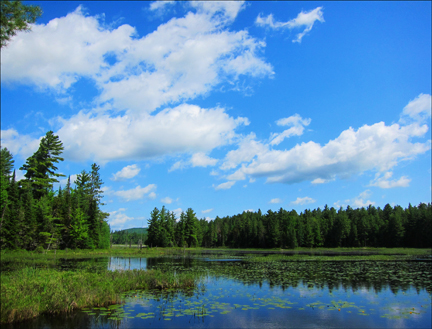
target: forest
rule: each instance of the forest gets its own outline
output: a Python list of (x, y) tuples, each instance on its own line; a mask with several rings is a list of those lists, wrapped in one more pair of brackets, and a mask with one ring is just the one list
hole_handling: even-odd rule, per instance
[(50, 130), (41, 140), (38, 150), (26, 160), (25, 164), (19, 169), (25, 172), (23, 179), (16, 181), (13, 156), (7, 148), (1, 148), (1, 175), (0, 206), (1, 211), (0, 234), (0, 248), (5, 249), (21, 249), (41, 251), (48, 249), (63, 249), (70, 248), (93, 249), (97, 248), (101, 249), (110, 248), (110, 228), (106, 220), (108, 214), (101, 211), (102, 183), (99, 173), (100, 168), (96, 163), (92, 164), (90, 172), (83, 170), (77, 177), (72, 188), (69, 176), (65, 189), (53, 190), (53, 184), (59, 182), (57, 178), (66, 176), (57, 172), (56, 164), (64, 160), (61, 156), (64, 148), (61, 140)]
[(417, 207), (410, 205), (405, 210), (400, 206), (393, 207), (388, 204), (382, 209), (369, 204), (368, 208), (353, 209), (349, 206), (345, 209), (341, 208), (337, 210), (326, 205), (323, 209), (305, 210), (299, 214), (294, 210), (288, 211), (281, 208), (277, 212), (270, 210), (264, 214), (259, 210), (255, 212), (246, 212), (209, 221), (202, 219), (198, 220), (194, 211), (190, 208), (181, 214), (178, 221), (173, 213), (164, 208), (160, 210), (155, 208), (151, 213), (146, 244), (150, 246), (209, 247), (252, 248), (288, 248), (305, 247), (309, 248), (324, 247), (334, 248), (341, 247), (390, 247), (432, 248), (432, 209), (431, 204), (420, 203)]
[(184, 247), (276, 248), (319, 247), (392, 247), (432, 248), (432, 211), (431, 204), (420, 203), (417, 207), (410, 204), (405, 210), (400, 206), (385, 205), (383, 209), (370, 205), (366, 208), (353, 209), (349, 206), (337, 210), (326, 205), (323, 209), (305, 210), (299, 214), (294, 210), (289, 211), (281, 208), (277, 211), (268, 210), (267, 213), (247, 211), (233, 216), (217, 217), (213, 220), (199, 219), (190, 207), (178, 217), (164, 207), (160, 210), (156, 208), (151, 212), (148, 229), (143, 235), (139, 232), (127, 231), (111, 232), (107, 220), (108, 214), (100, 210), (102, 195), (102, 181), (99, 174), (100, 167), (95, 163), (91, 165), (90, 171), (83, 170), (76, 178), (73, 189), (69, 176), (65, 189), (53, 190), (53, 184), (59, 182), (57, 178), (66, 176), (58, 173), (55, 164), (63, 160), (61, 155), (64, 148), (58, 137), (50, 130), (41, 140), (38, 150), (19, 168), (25, 172), (23, 179), (16, 181), (13, 156), (7, 148), (1, 148), (1, 197), (0, 248), (5, 249), (18, 249), (35, 250), (76, 248), (85, 249), (105, 249), (110, 247), (110, 243), (119, 244), (138, 243), (141, 237), (148, 246), (167, 247), (171, 246)]
[(115, 231), (111, 233), (111, 240), (112, 244), (118, 244), (122, 245), (129, 244), (139, 244), (140, 241), (145, 242), (147, 238), (147, 228), (130, 228), (132, 229), (127, 229), (123, 230)]

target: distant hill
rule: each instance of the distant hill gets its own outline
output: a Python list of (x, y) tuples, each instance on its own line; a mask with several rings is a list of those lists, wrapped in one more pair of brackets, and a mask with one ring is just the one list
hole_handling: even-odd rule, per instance
[(111, 236), (113, 245), (114, 244), (125, 244), (129, 243), (136, 244), (142, 239), (144, 243), (146, 239), (148, 228), (130, 228), (128, 229), (113, 232)]
[(130, 234), (135, 233), (142, 234), (140, 233), (146, 234), (148, 229), (149, 228), (131, 228), (127, 229), (118, 231), (115, 232), (117, 233), (124, 232)]

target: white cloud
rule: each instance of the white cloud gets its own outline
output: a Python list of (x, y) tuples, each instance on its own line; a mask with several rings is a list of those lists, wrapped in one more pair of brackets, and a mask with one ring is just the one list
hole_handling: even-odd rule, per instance
[[(114, 160), (137, 160), (171, 155), (188, 154), (193, 155), (188, 165), (197, 166), (215, 165), (217, 160), (207, 156), (212, 149), (230, 143), (235, 134), (234, 130), (240, 125), (249, 123), (246, 118), (232, 118), (222, 108), (206, 109), (186, 104), (163, 109), (152, 116), (151, 112), (173, 103), (186, 101), (207, 93), (220, 84), (235, 85), (240, 76), (264, 77), (273, 75), (273, 68), (261, 58), (260, 52), (266, 44), (250, 36), (246, 30), (230, 31), (228, 26), (244, 6), (243, 2), (193, 2), (188, 4), (193, 11), (160, 25), (156, 30), (142, 37), (137, 36), (134, 27), (126, 24), (115, 28), (110, 28), (102, 22), (101, 16), (92, 16), (84, 14), (81, 6), (64, 17), (56, 18), (45, 24), (32, 25), (32, 33), (18, 33), (1, 53), (2, 83), (21, 83), (33, 85), (39, 89), (53, 91), (57, 98), (71, 100), (70, 87), (81, 78), (92, 80), (100, 94), (93, 100), (94, 108), (89, 111), (82, 111), (68, 119), (60, 118), (51, 121), (61, 127), (57, 132), (65, 147), (64, 157), (69, 160), (82, 161), (90, 159), (102, 163)], [(13, 153), (28, 157), (39, 141), (35, 139), (12, 130), (2, 131), (2, 145), (9, 145)], [(152, 3), (151, 8), (155, 9), (163, 4)]]
[(370, 182), (370, 186), (376, 186), (378, 187), (388, 189), (386, 188), (404, 187), (408, 187), (411, 181), (412, 180), (405, 176), (403, 176), (397, 180), (390, 180), (393, 174), (390, 170), (389, 172), (384, 173), (384, 174), (381, 178), (381, 173), (377, 173), (375, 176), (374, 180)]
[[(159, 26), (156, 30), (141, 38), (137, 37), (135, 28), (126, 24), (114, 29), (109, 29), (98, 21), (98, 17), (85, 15), (80, 7), (65, 17), (53, 19), (47, 24), (32, 24), (32, 33), (19, 32), (1, 53), (2, 82), (16, 82), (34, 85), (42, 89), (48, 88), (66, 94), (73, 83), (84, 77), (94, 82), (100, 93), (96, 100), (100, 104), (108, 102), (114, 110), (128, 110), (140, 112), (151, 112), (164, 105), (175, 102), (183, 102), (207, 93), (217, 85), (226, 82), (232, 83), (241, 75), (262, 76), (271, 76), (273, 72), (272, 66), (262, 60), (259, 53), (266, 44), (251, 37), (246, 30), (232, 32), (228, 30), (228, 26), (243, 7), (242, 2), (192, 2), (198, 13), (189, 12), (184, 17), (174, 18)], [(155, 8), (162, 5), (152, 4)], [(67, 94), (61, 97), (67, 99)]]
[(160, 200), (162, 203), (171, 204), (173, 201), (174, 200), (169, 197), (164, 197), (166, 198), (163, 198)]
[(404, 123), (407, 121), (408, 117), (416, 121), (421, 122), (425, 121), (431, 117), (431, 94), (421, 94), (411, 101), (404, 107), (400, 122)]
[(148, 194), (148, 198), (154, 200), (156, 197), (157, 196), (155, 192), (151, 192)]
[(268, 202), (272, 204), (277, 204), (282, 202), (283, 201), (279, 198), (275, 198), (273, 199), (272, 199)]
[(296, 200), (291, 202), (292, 204), (301, 205), (309, 204), (314, 203), (317, 201), (309, 197), (305, 197), (301, 198), (299, 196)]
[(187, 167), (187, 162), (180, 160), (181, 161), (177, 161), (169, 168), (168, 172), (170, 172), (180, 169), (185, 169), (183, 168)]
[(338, 178), (343, 178), (370, 170), (381, 172), (388, 171), (402, 161), (412, 159), (419, 154), (427, 152), (431, 147), (431, 141), (411, 142), (414, 137), (423, 137), (429, 129), (426, 124), (422, 125), (415, 123), (403, 126), (396, 124), (387, 127), (383, 122), (370, 125), (365, 125), (356, 130), (351, 127), (343, 132), (335, 139), (322, 146), (312, 141), (299, 144), (289, 150), (280, 150), (272, 149), (270, 145), (255, 140), (255, 136), (248, 136), (239, 142), (238, 150), (233, 150), (228, 153), (221, 168), (225, 169), (234, 168), (242, 163), (241, 167), (227, 177), (232, 180), (241, 180), (249, 176), (255, 178), (266, 177), (268, 183), (293, 183), (310, 180), (315, 184), (327, 182)]
[(210, 15), (221, 14), (230, 20), (235, 19), (239, 12), (245, 8), (244, 1), (193, 1), (189, 4), (196, 8), (197, 8), (199, 12), (205, 13)]
[(369, 198), (371, 194), (371, 191), (369, 190), (365, 190), (365, 191), (359, 194), (360, 195), (350, 200), (345, 200), (350, 203), (349, 204), (353, 206), (353, 208), (357, 208), (368, 207), (369, 205), (373, 205), (376, 203), (374, 202), (369, 200), (365, 201), (365, 199)]
[(270, 145), (277, 145), (281, 143), (284, 139), (293, 136), (301, 136), (304, 131), (304, 127), (309, 125), (312, 119), (303, 119), (300, 115), (296, 114), (295, 115), (285, 118), (279, 120), (275, 123), (280, 126), (289, 126), (290, 128), (286, 130), (281, 133), (273, 133), (270, 138)]
[(117, 191), (113, 192), (113, 194), (123, 199), (127, 202), (142, 199), (146, 197), (146, 196), (151, 199), (155, 199), (156, 195), (153, 190), (155, 190), (157, 186), (154, 184), (150, 184), (143, 188), (142, 189), (139, 185), (132, 189), (126, 190)]
[(9, 129), (5, 130), (1, 130), (1, 146), (7, 148), (12, 154), (15, 158), (18, 154), (22, 159), (26, 159), (32, 155), (38, 150), (40, 141), (42, 137), (38, 138), (33, 138), (28, 135), (21, 135), (14, 129)]
[(213, 208), (212, 208), (210, 209), (209, 209), (201, 211), (201, 213), (205, 214), (208, 213), (212, 212), (213, 210)]
[(135, 219), (135, 218), (127, 216), (124, 212), (127, 210), (124, 208), (120, 208), (119, 210), (115, 211), (109, 212), (109, 215), (108, 222), (112, 230), (117, 230), (122, 229), (125, 225), (125, 223)]
[[(127, 115), (114, 117), (104, 114), (94, 116), (81, 112), (67, 120), (61, 118), (57, 120), (63, 125), (57, 133), (65, 146), (64, 156), (77, 161), (92, 158), (100, 162), (105, 162), (115, 160), (138, 160), (184, 153), (201, 152), (208, 152), (216, 147), (229, 144), (236, 135), (234, 130), (241, 124), (248, 124), (248, 120), (240, 117), (235, 119), (227, 115), (223, 108), (204, 109), (194, 105), (183, 104), (174, 108), (167, 108), (154, 115), (145, 114), (138, 117), (132, 117)], [(197, 156), (195, 160), (197, 166), (204, 157)], [(175, 165), (176, 169), (181, 167), (181, 163)], [(210, 163), (214, 159), (206, 158)]]
[(229, 151), (225, 157), (224, 161), (220, 168), (223, 170), (231, 169), (236, 167), (243, 162), (247, 162), (251, 161), (254, 157), (259, 156), (263, 154), (268, 151), (268, 147), (260, 142), (255, 140), (256, 136), (254, 133), (250, 133), (249, 135), (244, 138), (240, 140), (238, 149)]
[(214, 190), (219, 190), (224, 189), (222, 190), (229, 189), (235, 184), (235, 181), (229, 181), (221, 184), (220, 184), (214, 188), (216, 189)]
[(8, 45), (7, 49), (2, 49), (1, 56), (2, 82), (17, 81), (24, 83), (34, 84), (42, 88), (50, 87), (63, 92), (67, 89), (82, 76), (89, 77), (99, 74), (109, 66), (104, 59), (104, 55), (110, 53), (120, 53), (129, 47), (132, 40), (131, 36), (135, 34), (135, 29), (128, 25), (123, 25), (111, 31), (102, 28), (99, 23), (97, 17), (85, 16), (80, 5), (76, 10), (64, 17), (54, 19), (46, 24), (31, 24), (32, 33), (18, 32)]
[(312, 184), (322, 184), (327, 183), (334, 180), (335, 179), (327, 179), (317, 178), (311, 181)]
[(165, 0), (163, 1), (155, 1), (150, 4), (149, 9), (152, 11), (163, 11), (168, 5), (172, 5), (175, 4), (175, 1), (171, 1)]
[(212, 166), (216, 165), (216, 164), (218, 160), (210, 157), (206, 155), (202, 152), (200, 152), (192, 155), (190, 162), (191, 162), (192, 167), (203, 167)]
[(141, 169), (135, 164), (133, 165), (129, 165), (121, 169), (121, 170), (114, 174), (111, 180), (115, 181), (119, 181), (132, 178), (136, 176), (139, 173)]
[(275, 21), (272, 14), (268, 15), (267, 17), (263, 17), (260, 15), (257, 17), (255, 23), (259, 26), (268, 26), (274, 29), (278, 29), (283, 28), (291, 29), (303, 27), (305, 28), (302, 33), (297, 34), (297, 38), (293, 42), (301, 43), (303, 36), (311, 30), (313, 26), (316, 21), (324, 22), (322, 7), (318, 7), (314, 9), (307, 12), (301, 11), (295, 19), (290, 20), (286, 22), (279, 22)]

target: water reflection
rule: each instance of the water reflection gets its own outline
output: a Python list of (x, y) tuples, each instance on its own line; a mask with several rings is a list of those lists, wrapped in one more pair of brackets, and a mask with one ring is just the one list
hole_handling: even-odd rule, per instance
[(431, 326), (431, 304), (430, 295), (423, 289), (419, 294), (412, 288), (397, 297), (388, 287), (375, 294), (365, 288), (354, 292), (340, 287), (331, 291), (327, 288), (310, 287), (302, 283), (285, 289), (265, 283), (259, 284), (245, 284), (233, 279), (205, 275), (203, 281), (197, 288), (180, 291), (134, 291), (124, 296), (124, 304), (110, 308), (97, 308), (61, 317), (42, 316), (34, 321), (18, 324), (13, 328), (44, 328), (48, 329), (59, 328), (87, 328), (91, 329), (102, 328), (200, 328), (287, 328), (314, 327), (327, 328), (331, 327), (342, 328), (356, 327), (369, 328), (411, 328), (420, 327), (427, 328)]

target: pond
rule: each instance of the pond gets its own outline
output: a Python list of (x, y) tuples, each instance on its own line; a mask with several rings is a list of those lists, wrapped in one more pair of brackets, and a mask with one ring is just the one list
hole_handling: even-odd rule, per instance
[(431, 328), (431, 311), (432, 273), (430, 262), (362, 261), (343, 262), (339, 261), (288, 261), (254, 262), (236, 255), (221, 256), (197, 255), (189, 257), (133, 258), (109, 257), (92, 259), (82, 262), (60, 261), (65, 269), (68, 262), (82, 268), (118, 270), (159, 268), (165, 271), (188, 271), (196, 273), (199, 283), (196, 288), (178, 291), (174, 290), (134, 291), (123, 294), (123, 303), (106, 307), (86, 309), (62, 316), (41, 316), (33, 320), (14, 324), (13, 328), (182, 328), (190, 327), (205, 328), (295, 328), (303, 327), (372, 328)]

